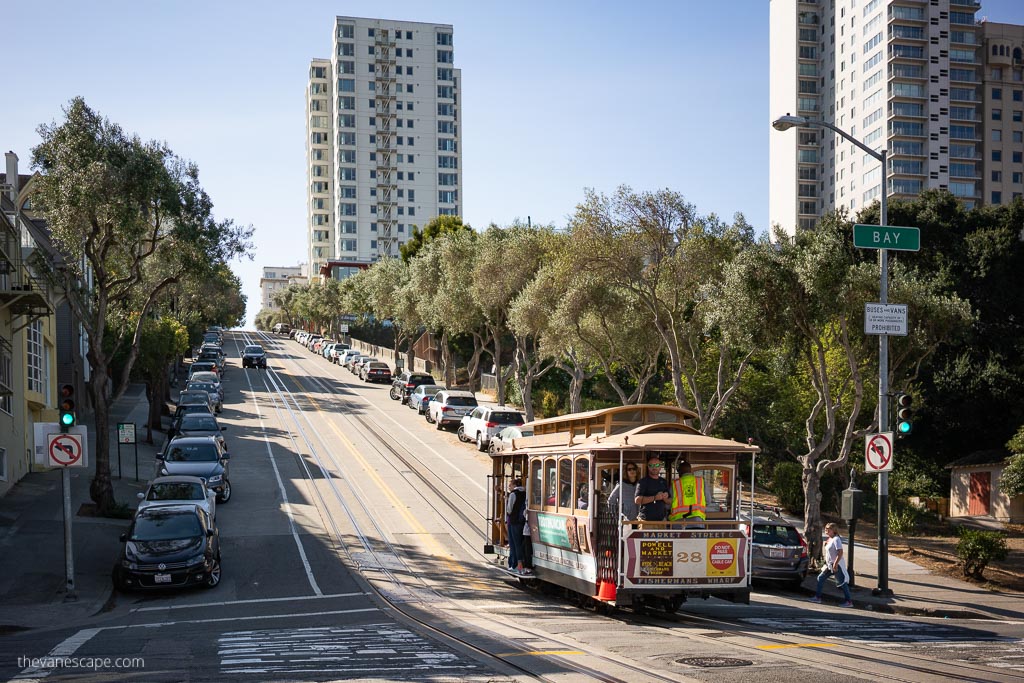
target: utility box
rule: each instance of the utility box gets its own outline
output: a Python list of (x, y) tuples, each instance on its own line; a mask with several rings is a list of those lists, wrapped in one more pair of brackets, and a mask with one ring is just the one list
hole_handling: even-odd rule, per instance
[(862, 507), (863, 491), (852, 487), (855, 485), (851, 482), (851, 488), (843, 490), (841, 501), (841, 517), (845, 520), (850, 521), (859, 519), (862, 512)]

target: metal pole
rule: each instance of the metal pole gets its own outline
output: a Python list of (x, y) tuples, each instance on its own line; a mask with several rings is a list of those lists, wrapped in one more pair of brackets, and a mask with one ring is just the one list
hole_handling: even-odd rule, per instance
[(64, 530), (64, 539), (66, 586), (67, 591), (64, 600), (78, 600), (75, 588), (73, 553), (71, 503), (71, 487), (70, 470), (65, 466), (62, 470), (62, 487)]
[[(878, 482), (878, 508), (877, 545), (878, 587), (871, 592), (878, 595), (892, 595), (888, 584), (888, 472), (880, 472)], [(888, 432), (889, 423), (888, 348), (888, 335), (882, 334), (879, 338), (879, 394), (878, 398), (879, 420), (879, 433)], [(887, 147), (881, 151), (882, 173), (882, 183), (880, 225), (887, 226)], [(888, 258), (886, 249), (881, 249), (879, 253), (880, 275), (880, 303), (888, 304)]]
[(139, 482), (139, 467), (138, 456), (137, 441), (137, 437), (134, 443), (135, 455), (135, 480)]

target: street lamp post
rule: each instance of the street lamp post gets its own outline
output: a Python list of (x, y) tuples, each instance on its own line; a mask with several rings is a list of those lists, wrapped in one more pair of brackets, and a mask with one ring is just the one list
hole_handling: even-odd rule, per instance
[[(784, 131), (794, 127), (804, 127), (817, 126), (831, 130), (881, 163), (880, 226), (887, 226), (887, 148), (877, 151), (830, 123), (821, 120), (787, 114), (772, 122), (773, 129)], [(888, 586), (888, 472), (880, 472), (878, 483), (878, 520), (877, 543), (878, 586), (872, 593), (888, 596), (892, 593)], [(879, 432), (887, 432), (889, 424), (888, 385), (888, 335), (882, 333), (879, 337), (879, 394), (878, 398)], [(888, 261), (887, 250), (883, 248), (879, 250), (880, 280), (880, 304), (888, 304)]]

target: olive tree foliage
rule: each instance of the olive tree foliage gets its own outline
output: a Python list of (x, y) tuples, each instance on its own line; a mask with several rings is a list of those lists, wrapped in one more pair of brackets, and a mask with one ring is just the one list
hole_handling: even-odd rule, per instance
[[(175, 283), (186, 280), (212, 263), (225, 262), (248, 251), (252, 230), (213, 219), (211, 200), (200, 185), (196, 166), (179, 158), (163, 143), (142, 141), (88, 107), (80, 97), (67, 104), (64, 121), (39, 126), (40, 144), (33, 149), (33, 167), (40, 172), (34, 199), (50, 229), (55, 244), (64, 256), (63, 266), (48, 275), (64, 291), (72, 311), (84, 327), (89, 341), (87, 356), (91, 369), (88, 387), (96, 415), (96, 472), (89, 493), (103, 515), (115, 504), (110, 478), (109, 403), (126, 389), (140, 349), (143, 323), (157, 299)], [(118, 378), (108, 376), (112, 351), (122, 339), (131, 341)], [(126, 313), (128, 300), (141, 302), (130, 317)], [(146, 267), (158, 262), (160, 269)]]
[[(478, 239), (478, 249), (472, 271), (472, 298), (482, 314), (487, 332), (485, 344), (489, 344), (497, 376), (497, 402), (503, 406), (505, 401), (505, 384), (513, 370), (521, 391), (531, 385), (538, 368), (526, 348), (537, 339), (533, 330), (522, 335), (513, 329), (516, 344), (512, 364), (505, 367), (503, 341), (510, 331), (509, 324), (510, 307), (536, 275), (547, 255), (547, 243), (554, 231), (551, 227), (531, 226), (516, 223), (506, 228), (491, 225)], [(530, 403), (530, 390), (522, 394), (524, 401)], [(528, 407), (527, 416), (533, 415)]]
[(189, 348), (189, 336), (187, 328), (180, 321), (168, 316), (163, 316), (158, 318), (148, 318), (143, 322), (141, 351), (136, 364), (136, 374), (144, 380), (149, 401), (149, 414), (147, 422), (146, 443), (153, 444), (152, 430), (161, 428), (161, 421), (166, 397), (169, 391), (169, 364)]
[(441, 215), (435, 217), (422, 228), (418, 226), (413, 226), (410, 238), (406, 243), (400, 246), (401, 259), (406, 262), (412, 260), (427, 244), (443, 235), (461, 232), (474, 233), (471, 226), (463, 223), (461, 217), (457, 216)]
[(574, 265), (579, 256), (573, 253), (579, 244), (561, 234), (551, 264), (542, 272), (546, 285), (535, 290), (543, 297), (551, 312), (542, 337), (542, 347), (545, 353), (566, 359), (558, 366), (571, 376), (569, 403), (570, 412), (582, 410), (582, 387), (587, 378), (595, 376), (598, 368), (623, 405), (641, 403), (648, 387), (658, 370), (658, 361), (665, 343), (649, 321), (649, 316), (633, 291), (612, 285), (593, 271), (577, 269)]
[[(877, 264), (859, 261), (851, 242), (852, 226), (841, 213), (824, 218), (814, 231), (802, 231), (791, 237), (777, 230), (774, 243), (765, 240), (740, 253), (726, 268), (720, 302), (720, 316), (728, 336), (744, 334), (744, 330), (758, 330), (759, 340), (773, 340), (776, 353), (790, 354), (813, 391), (804, 424), (804, 449), (796, 457), (803, 471), (805, 533), (813, 557), (820, 557), (822, 529), (820, 480), (825, 471), (846, 467), (854, 443), (879, 427), (876, 410), (878, 337), (863, 335), (864, 303), (877, 300), (879, 275)], [(968, 303), (943, 293), (940, 283), (906, 268), (892, 269), (890, 299), (908, 304), (913, 314), (909, 336), (891, 342), (889, 384), (897, 387), (936, 347), (965, 328), (970, 316)]]
[(442, 354), (442, 370), (447, 386), (454, 386), (456, 382), (454, 363), (450, 341), (452, 336), (462, 334), (473, 335), (475, 347), (482, 344), (482, 333), (485, 329), (484, 318), (472, 294), (474, 265), (478, 249), (478, 238), (475, 232), (460, 230), (441, 235), (427, 243), (410, 262), (410, 287), (415, 293), (413, 299), (427, 330), (440, 337), (439, 343)]
[(1024, 494), (1024, 427), (1021, 427), (1006, 445), (1012, 454), (1006, 467), (1002, 472), (999, 483), (1001, 491), (1007, 496), (1011, 498)]
[(570, 221), (570, 236), (574, 242), (575, 268), (592, 272), (613, 288), (628, 292), (647, 313), (648, 322), (659, 335), (670, 362), (671, 383), (677, 405), (695, 411), (702, 431), (710, 433), (740, 382), (754, 348), (735, 345), (718, 333), (714, 302), (725, 266), (752, 242), (752, 229), (739, 214), (733, 226), (724, 224), (714, 216), (702, 217), (679, 193), (669, 190), (637, 193), (623, 185), (611, 198), (589, 190)]

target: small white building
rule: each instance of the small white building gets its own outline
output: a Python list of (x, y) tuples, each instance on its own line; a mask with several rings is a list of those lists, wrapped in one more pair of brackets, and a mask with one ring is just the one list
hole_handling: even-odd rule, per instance
[(1003, 522), (1016, 523), (1024, 523), (1024, 495), (1019, 495), (1011, 499), (1000, 490), (999, 481), (1003, 471), (1008, 463), (1009, 455), (1005, 450), (990, 450), (975, 452), (946, 466), (951, 472), (950, 517), (987, 516)]

